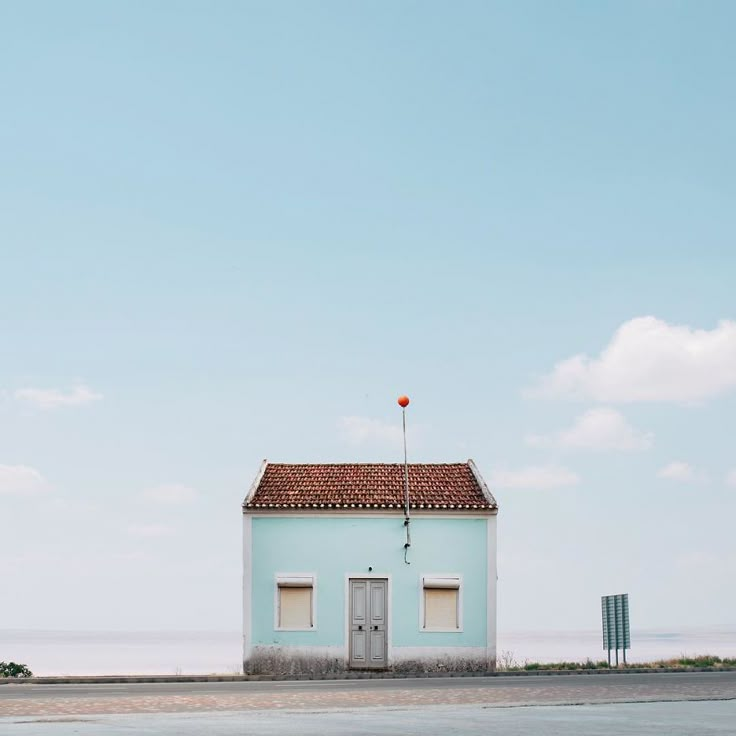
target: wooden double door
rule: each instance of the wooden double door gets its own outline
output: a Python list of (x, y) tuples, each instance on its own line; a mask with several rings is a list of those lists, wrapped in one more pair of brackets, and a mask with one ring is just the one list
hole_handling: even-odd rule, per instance
[(349, 579), (349, 667), (359, 669), (383, 669), (387, 667), (388, 579), (368, 578), (367, 579)]

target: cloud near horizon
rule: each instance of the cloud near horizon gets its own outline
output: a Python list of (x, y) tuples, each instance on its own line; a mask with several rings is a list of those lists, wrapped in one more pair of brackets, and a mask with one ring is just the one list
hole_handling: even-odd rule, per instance
[(661, 478), (678, 482), (687, 483), (699, 481), (705, 479), (704, 474), (698, 471), (695, 467), (688, 463), (681, 461), (674, 461), (663, 467), (657, 472), (657, 476)]
[(577, 417), (569, 429), (546, 435), (529, 434), (524, 440), (528, 445), (536, 447), (554, 447), (576, 449), (599, 450), (638, 451), (649, 449), (653, 443), (653, 434), (643, 432), (632, 427), (621, 413), (611, 407), (599, 407), (590, 410)]
[(375, 443), (387, 444), (398, 447), (404, 442), (401, 425), (391, 424), (375, 419), (359, 416), (347, 416), (340, 419), (338, 423), (338, 427), (343, 438), (353, 445), (361, 445)]
[(516, 470), (497, 470), (492, 472), (488, 481), (491, 491), (495, 488), (504, 489), (548, 489), (573, 486), (579, 484), (580, 478), (576, 473), (566, 468), (553, 465), (545, 466), (532, 466)]
[(49, 485), (39, 471), (31, 467), (23, 465), (0, 465), (0, 495), (6, 494), (11, 495), (34, 495), (49, 489)]
[(51, 410), (63, 407), (79, 406), (103, 399), (103, 395), (83, 385), (78, 385), (68, 391), (56, 389), (22, 388), (15, 391), (13, 395), (16, 399), (33, 405), (43, 410)]
[(142, 524), (135, 524), (127, 526), (127, 531), (130, 535), (145, 538), (156, 538), (170, 536), (174, 533), (173, 529), (167, 525), (154, 523), (146, 523)]
[(149, 488), (144, 491), (142, 496), (145, 500), (157, 503), (166, 504), (189, 503), (195, 500), (199, 495), (196, 489), (179, 483), (169, 483)]
[(694, 329), (687, 326), (669, 324), (652, 316), (643, 316), (622, 323), (597, 359), (580, 353), (556, 364), (552, 371), (526, 392), (529, 397), (588, 399), (608, 403), (653, 402), (696, 403), (736, 388), (736, 322), (722, 319), (713, 330)]

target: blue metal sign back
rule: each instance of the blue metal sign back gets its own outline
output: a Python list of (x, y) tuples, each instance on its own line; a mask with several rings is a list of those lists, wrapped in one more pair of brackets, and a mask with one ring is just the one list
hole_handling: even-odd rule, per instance
[(601, 600), (603, 632), (603, 650), (631, 649), (630, 638), (629, 611), (628, 594), (616, 594), (618, 595), (602, 596)]

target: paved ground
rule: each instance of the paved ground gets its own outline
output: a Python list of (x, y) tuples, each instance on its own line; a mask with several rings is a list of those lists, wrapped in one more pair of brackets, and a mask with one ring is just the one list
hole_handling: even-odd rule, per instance
[(121, 684), (115, 685), (51, 685), (7, 684), (0, 686), (0, 726), (27, 717), (83, 717), (109, 714), (259, 711), (335, 709), (357, 711), (361, 709), (476, 705), (488, 708), (519, 705), (556, 705), (667, 701), (736, 700), (736, 672), (703, 673), (545, 676), (533, 677), (454, 678), (430, 679), (266, 682)]
[(441, 706), (394, 708), (360, 708), (345, 710), (294, 710), (275, 712), (263, 711), (216, 713), (109, 715), (62, 719), (32, 718), (0, 719), (0, 734), (10, 736), (124, 736), (155, 734), (159, 736), (375, 736), (487, 736), (492, 733), (507, 736), (659, 736), (732, 736), (736, 730), (736, 701), (683, 702), (503, 708), (478, 706)]

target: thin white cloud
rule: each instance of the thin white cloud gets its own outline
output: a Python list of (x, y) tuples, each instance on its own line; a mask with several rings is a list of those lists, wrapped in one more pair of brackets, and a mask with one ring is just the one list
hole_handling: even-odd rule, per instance
[(40, 472), (31, 467), (23, 465), (0, 465), (0, 495), (6, 494), (11, 495), (34, 495), (48, 489), (48, 484)]
[(610, 450), (629, 451), (646, 450), (653, 445), (653, 434), (643, 432), (632, 427), (621, 413), (611, 407), (599, 407), (590, 410), (577, 417), (570, 429), (547, 435), (529, 435), (524, 439), (528, 445), (539, 447), (555, 447), (592, 450)]
[(674, 565), (682, 575), (695, 576), (701, 576), (717, 569), (719, 575), (722, 575), (722, 571), (730, 566), (723, 557), (709, 550), (694, 549), (678, 554), (674, 559)]
[(127, 527), (127, 532), (133, 536), (148, 538), (156, 538), (170, 536), (174, 533), (174, 530), (169, 526), (161, 524), (134, 524)]
[(376, 419), (359, 416), (349, 416), (339, 419), (338, 427), (343, 438), (353, 445), (360, 445), (376, 443), (402, 446), (402, 429), (400, 425), (389, 424)]
[(736, 488), (736, 468), (729, 471), (726, 477), (726, 485)]
[(164, 484), (147, 489), (142, 494), (145, 500), (157, 503), (166, 504), (192, 503), (198, 496), (198, 492), (193, 488), (182, 484), (172, 483), (170, 484)]
[(57, 389), (23, 388), (14, 391), (14, 397), (18, 400), (32, 404), (38, 408), (45, 410), (50, 410), (59, 408), (84, 405), (102, 399), (103, 395), (83, 385), (78, 385), (68, 391)]
[(699, 471), (692, 465), (686, 462), (680, 461), (673, 461), (660, 469), (657, 474), (658, 477), (678, 482), (687, 483), (700, 481), (705, 479), (704, 474)]
[(669, 324), (650, 315), (633, 319), (621, 325), (598, 357), (594, 359), (580, 353), (557, 364), (552, 371), (527, 393), (532, 396), (555, 398), (588, 398), (605, 403), (657, 402), (694, 403), (716, 396), (736, 387), (736, 322), (723, 320), (712, 330), (693, 329), (687, 326)]
[(490, 488), (527, 489), (549, 489), (577, 485), (580, 479), (576, 473), (566, 468), (553, 465), (533, 466), (515, 470), (498, 470), (493, 472), (489, 479)]
[(123, 562), (139, 562), (147, 560), (147, 555), (140, 550), (135, 550), (133, 551), (117, 553), (113, 555), (113, 559)]
[(82, 514), (88, 515), (97, 513), (101, 511), (101, 506), (93, 502), (61, 496), (56, 496), (44, 502), (44, 510), (48, 511), (54, 514), (66, 514), (79, 519)]

